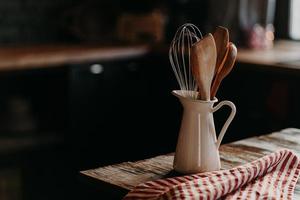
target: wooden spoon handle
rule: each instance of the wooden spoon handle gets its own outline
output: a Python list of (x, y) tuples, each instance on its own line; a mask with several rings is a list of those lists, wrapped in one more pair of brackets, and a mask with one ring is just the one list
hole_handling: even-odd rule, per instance
[(236, 59), (237, 54), (237, 50), (236, 46), (232, 43), (230, 43), (228, 49), (228, 51), (226, 59), (223, 66), (222, 67), (217, 73), (212, 85), (211, 92), (211, 98), (212, 100), (215, 96), (222, 80), (229, 74), (233, 67)]
[(217, 59), (215, 69), (215, 73), (217, 73), (222, 67), (224, 63), (225, 58), (228, 51), (229, 39), (229, 32), (227, 28), (220, 26), (218, 26), (215, 30), (213, 34), (214, 39), (215, 39), (217, 54)]

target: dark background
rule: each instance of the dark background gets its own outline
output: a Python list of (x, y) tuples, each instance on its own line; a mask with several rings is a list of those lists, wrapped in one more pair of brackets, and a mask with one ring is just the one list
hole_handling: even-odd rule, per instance
[[(169, 62), (167, 52), (157, 51), (145, 56), (128, 59), (116, 59), (92, 63), (68, 64), (54, 68), (1, 72), (0, 77), (0, 140), (3, 144), (0, 148), (0, 199), (6, 200), (33, 199), (103, 199), (104, 191), (86, 184), (79, 175), (78, 171), (130, 160), (136, 160), (174, 151), (180, 124), (182, 108), (176, 98), (170, 92), (178, 87)], [(124, 1), (42, 0), (1, 0), (0, 5), (0, 43), (2, 47), (13, 46), (52, 44), (109, 44), (124, 45), (114, 37), (117, 17), (123, 12), (144, 13), (160, 7), (167, 16), (165, 40), (161, 45), (167, 47), (177, 27), (186, 22), (193, 22), (205, 33), (213, 30), (216, 25), (224, 25), (230, 29), (233, 40), (238, 44), (242, 44), (237, 15), (238, 1), (198, 1), (194, 0), (170, 1), (150, 1), (128, 0)], [(237, 105), (237, 114), (223, 141), (228, 142), (251, 136), (267, 133), (287, 127), (300, 127), (300, 121), (297, 115), (299, 108), (299, 97), (298, 93), (299, 75), (290, 71), (276, 70), (238, 63), (231, 75), (223, 83), (217, 96), (221, 100), (231, 100)], [(288, 39), (287, 31), (288, 1), (278, 0), (274, 23), (276, 39), (283, 38)], [(227, 6), (231, 6), (231, 14), (223, 22), (215, 13), (217, 8), (224, 7), (224, 11)], [(219, 131), (229, 110), (224, 109), (215, 115), (217, 129)], [(91, 64), (101, 64), (104, 70), (102, 74), (93, 74), (90, 69)]]
[[(179, 25), (187, 22), (191, 22), (195, 24), (205, 33), (213, 30), (216, 25), (223, 25), (230, 28), (231, 32), (237, 35), (239, 31), (237, 14), (240, 1), (236, 0), (217, 2), (219, 1), (195, 0), (179, 0), (175, 1), (167, 0), (156, 0), (152, 1), (148, 0), (143, 1), (133, 0), (127, 0), (123, 1), (119, 0), (105, 1), (88, 0), (84, 1), (80, 0), (39, 0), (4, 0), (0, 2), (0, 44), (5, 45), (36, 44), (55, 43), (76, 43), (89, 42), (94, 43), (103, 41), (102, 36), (108, 33), (114, 34), (114, 26), (119, 15), (126, 12), (135, 13), (143, 13), (148, 12), (156, 8), (161, 8), (168, 17), (165, 34), (168, 42), (173, 36), (173, 33)], [(274, 24), (276, 28), (276, 38), (288, 38), (288, 9), (289, 1), (277, 0)]]

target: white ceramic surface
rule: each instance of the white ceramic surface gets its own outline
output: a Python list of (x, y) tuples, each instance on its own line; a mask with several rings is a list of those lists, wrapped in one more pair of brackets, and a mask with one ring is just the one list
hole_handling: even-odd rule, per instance
[[(214, 103), (216, 103), (217, 99), (210, 101), (195, 100), (184, 96), (185, 92), (181, 90), (175, 90), (171, 93), (177, 97), (178, 97), (184, 109), (183, 111), (183, 115), (177, 143), (173, 166), (176, 171), (186, 174), (204, 172), (218, 170), (220, 169), (219, 146), (228, 127), (235, 115), (236, 111), (235, 105), (229, 101), (221, 101), (218, 105), (214, 107)], [(225, 105), (231, 107), (231, 113), (223, 126), (217, 140), (216, 136), (213, 115), (213, 113)]]

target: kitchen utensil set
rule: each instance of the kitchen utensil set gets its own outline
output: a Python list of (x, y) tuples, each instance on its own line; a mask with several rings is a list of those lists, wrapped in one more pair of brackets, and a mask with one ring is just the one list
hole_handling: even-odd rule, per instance
[[(200, 30), (194, 24), (183, 24), (177, 31), (171, 44), (169, 52), (169, 58), (177, 80), (184, 95), (193, 99), (199, 99), (207, 101), (214, 98), (223, 79), (229, 74), (233, 67), (237, 56), (237, 49), (233, 43), (229, 42), (229, 32), (227, 28), (219, 26), (216, 29), (213, 34), (209, 33), (203, 37)], [(198, 93), (194, 92), (198, 90)]]

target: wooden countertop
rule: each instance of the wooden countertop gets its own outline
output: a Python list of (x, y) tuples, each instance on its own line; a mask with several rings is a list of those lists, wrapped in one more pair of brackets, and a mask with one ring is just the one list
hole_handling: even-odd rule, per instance
[[(40, 45), (36, 46), (10, 47), (4, 47), (0, 48), (0, 71), (18, 70), (53, 67), (68, 64), (99, 61), (137, 57), (145, 55), (151, 52), (161, 53), (167, 56), (168, 46), (154, 47), (147, 45), (116, 46), (90, 45)], [(260, 50), (238, 49), (238, 54), (237, 61), (242, 63), (255, 64), (255, 65), (280, 67), (284, 68), (300, 70), (300, 42), (283, 40), (275, 42), (274, 48), (267, 50)]]
[(6, 47), (0, 48), (0, 71), (29, 69), (40, 68), (54, 66), (58, 66), (67, 64), (98, 61), (101, 60), (119, 59), (126, 58), (135, 57), (144, 55), (149, 52), (149, 47), (145, 45), (129, 46), (108, 46), (74, 45), (38, 45), (40, 46), (16, 47)]
[[(139, 184), (144, 182), (158, 179), (172, 176), (173, 172), (173, 154), (167, 154), (144, 160), (135, 162), (129, 162), (83, 171), (80, 172), (82, 176), (88, 178), (86, 179), (95, 184), (104, 184), (112, 186), (115, 192), (119, 191), (123, 191), (123, 196), (130, 190)], [(289, 128), (281, 131), (262, 136), (249, 138), (220, 146), (220, 156), (223, 169), (229, 169), (252, 161), (262, 157), (272, 152), (274, 152), (282, 148), (293, 150), (296, 154), (300, 156), (300, 129)], [(300, 199), (300, 180), (299, 178), (295, 190), (294, 199)]]
[(239, 48), (238, 51), (237, 61), (243, 63), (253, 64), (257, 65), (268, 66), (283, 68), (293, 69), (300, 70), (300, 42), (285, 40), (279, 40), (274, 43), (274, 47), (272, 49), (266, 50), (255, 50), (245, 49)]

